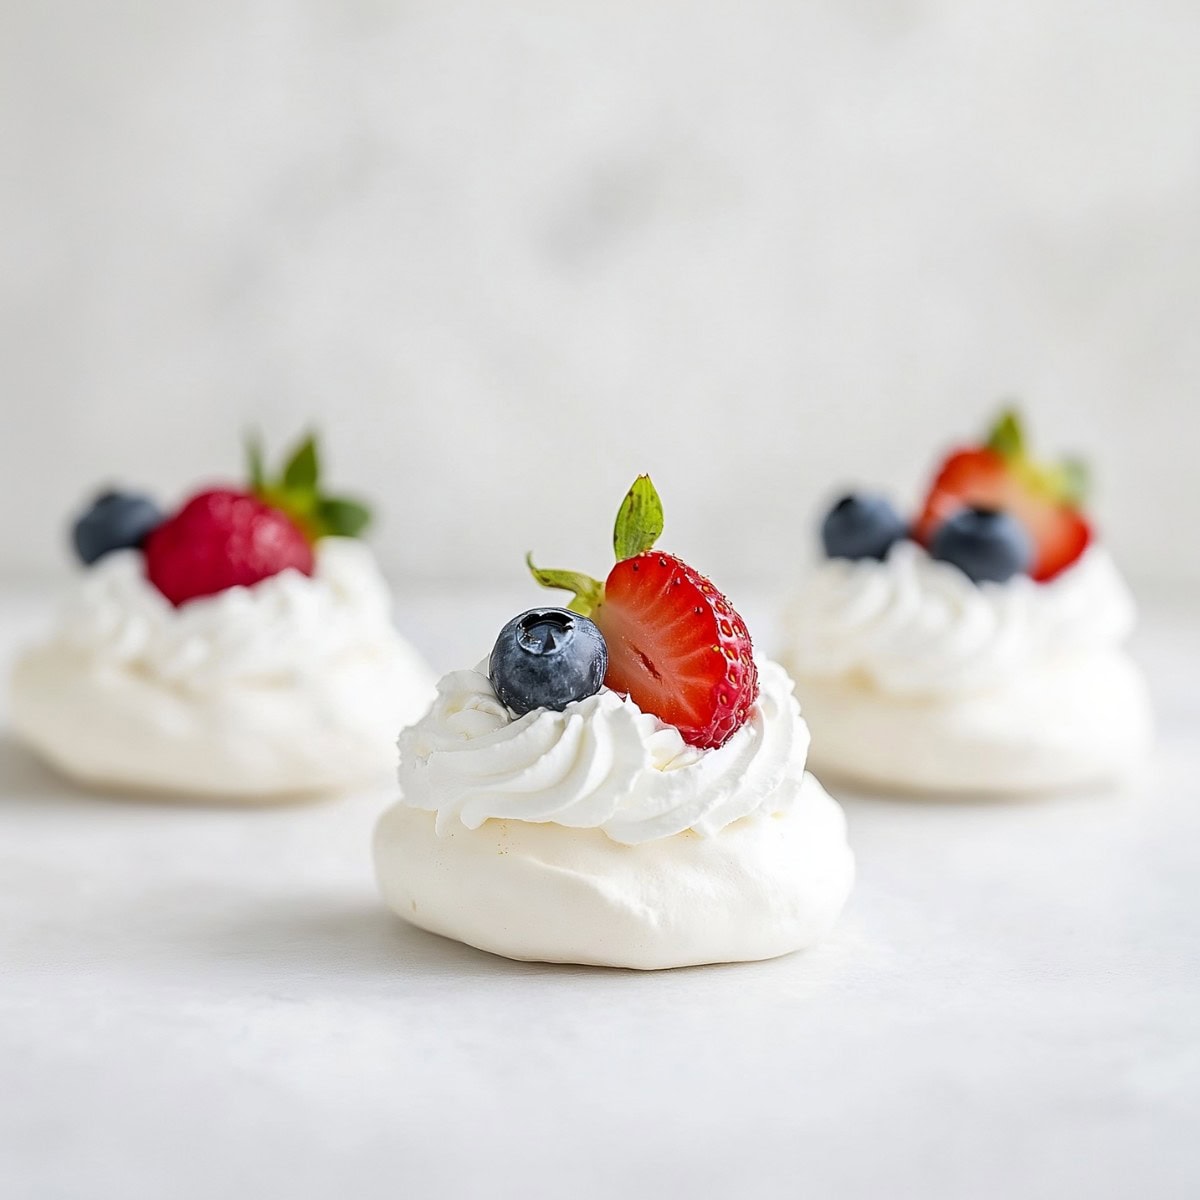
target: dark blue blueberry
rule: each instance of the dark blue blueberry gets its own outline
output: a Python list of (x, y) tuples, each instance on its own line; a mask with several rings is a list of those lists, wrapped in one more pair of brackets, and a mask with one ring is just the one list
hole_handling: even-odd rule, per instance
[(98, 496), (92, 504), (76, 521), (73, 527), (73, 545), (80, 559), (86, 564), (91, 565), (106, 554), (116, 550), (140, 546), (145, 537), (164, 520), (163, 514), (153, 500), (141, 494), (107, 491)]
[(590, 696), (600, 690), (607, 668), (607, 647), (601, 631), (591, 620), (563, 608), (539, 608), (529, 610), (510, 621), (500, 632), (489, 661), (489, 675), (496, 694), (509, 709), (519, 716), (540, 707), (560, 711), (570, 703)]
[(823, 521), (821, 535), (826, 556), (833, 558), (858, 559), (883, 559), (896, 542), (907, 536), (907, 527), (888, 500), (881, 496), (865, 493), (853, 493), (845, 496), (834, 505)]
[(985, 581), (1004, 582), (1017, 574), (1028, 573), (1034, 559), (1034, 547), (1032, 539), (1022, 524), (1008, 513), (984, 507), (967, 507), (954, 512), (936, 530), (930, 544), (931, 557), (954, 564), (976, 583)]

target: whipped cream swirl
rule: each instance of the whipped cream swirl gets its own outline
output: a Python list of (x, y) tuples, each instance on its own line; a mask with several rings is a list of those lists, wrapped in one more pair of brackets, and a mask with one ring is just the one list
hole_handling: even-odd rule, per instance
[(236, 587), (174, 607), (145, 579), (143, 555), (136, 551), (113, 552), (87, 570), (65, 606), (55, 640), (93, 664), (132, 672), (196, 693), (236, 682), (285, 685), (319, 676), (333, 663), (391, 653), (398, 639), (390, 620), (390, 595), (368, 546), (356, 540), (330, 537), (316, 543), (316, 570), (311, 578), (290, 569), (250, 587)]
[(114, 553), (84, 572), (49, 640), (26, 651), (15, 664), (12, 682), (12, 721), (19, 732), (47, 761), (88, 784), (165, 794), (216, 795), (241, 801), (337, 789), (386, 777), (395, 767), (395, 730), (424, 712), (434, 692), (434, 677), (420, 656), (391, 626), (389, 592), (366, 545), (329, 537), (318, 542), (314, 577), (288, 570), (247, 588), (235, 588), (173, 608), (146, 578), (140, 553)]
[(436, 830), (442, 834), (457, 821), (475, 830), (491, 817), (601, 829), (617, 843), (636, 844), (692, 830), (707, 837), (752, 812), (782, 812), (792, 806), (800, 792), (809, 738), (787, 674), (776, 663), (759, 662), (760, 695), (748, 721), (721, 747), (703, 751), (685, 744), (678, 730), (641, 711), (634, 702), (607, 688), (558, 712), (541, 709), (515, 719), (496, 696), (482, 663), (477, 669), (454, 672), (440, 680), (436, 702), (424, 718), (399, 736), (402, 801), (413, 808), (436, 811)]
[(1006, 582), (976, 584), (954, 565), (934, 560), (914, 541), (898, 542), (885, 561), (830, 559), (814, 570), (789, 613), (789, 665), (798, 677), (857, 677), (882, 692), (905, 697), (931, 697), (987, 691), (1060, 660), (1118, 646), (1130, 634), (1135, 616), (1132, 597), (1106, 550), (1094, 545), (1077, 562), (1047, 584), (1020, 575)]

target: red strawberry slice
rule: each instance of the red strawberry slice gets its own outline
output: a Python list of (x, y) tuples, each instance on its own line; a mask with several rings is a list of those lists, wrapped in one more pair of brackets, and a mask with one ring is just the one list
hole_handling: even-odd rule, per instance
[(677, 728), (687, 743), (704, 749), (721, 747), (746, 720), (758, 695), (758, 674), (750, 638), (742, 618), (709, 581), (677, 557), (652, 550), (663, 529), (662, 503), (648, 475), (636, 479), (621, 505), (614, 528), (613, 545), (617, 561), (604, 583), (576, 571), (538, 568), (529, 555), (526, 563), (541, 586), (574, 592), (570, 609), (592, 618), (602, 631), (609, 652), (605, 685), (630, 697), (640, 709)]
[(288, 515), (251, 495), (233, 490), (209, 490), (192, 497), (178, 513), (154, 529), (144, 544), (147, 577), (172, 604), (178, 606), (189, 600), (214, 594), (235, 586), (250, 586), (290, 568), (310, 576), (315, 568), (312, 547), (302, 530)]
[(1072, 463), (1050, 469), (1039, 467), (1025, 456), (1021, 434), (1013, 414), (1004, 414), (985, 447), (957, 450), (946, 459), (930, 490), (922, 512), (913, 529), (914, 538), (927, 547), (935, 531), (951, 514), (966, 505), (1004, 510), (1022, 522), (1035, 542), (1035, 559), (1030, 573), (1037, 582), (1049, 581), (1080, 558), (1091, 540), (1091, 526), (1068, 496), (1072, 487), (1080, 488), (1079, 468)]
[(606, 579), (602, 599), (591, 615), (606, 637), (609, 659), (605, 685), (632, 698), (640, 709), (678, 728), (685, 741), (700, 748), (719, 747), (744, 723), (758, 694), (758, 676), (749, 635), (740, 616), (708, 580), (673, 555), (652, 551), (619, 561)]

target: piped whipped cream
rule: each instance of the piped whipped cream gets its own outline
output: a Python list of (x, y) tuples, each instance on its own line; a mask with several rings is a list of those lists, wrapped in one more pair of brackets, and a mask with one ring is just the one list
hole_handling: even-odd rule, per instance
[(899, 697), (941, 697), (977, 693), (1003, 686), (1051, 663), (1118, 647), (1131, 632), (1135, 618), (1134, 600), (1106, 550), (1093, 544), (1076, 563), (1047, 584), (1021, 576), (1002, 583), (974, 583), (954, 565), (934, 560), (916, 542), (898, 542), (884, 561), (830, 559), (815, 568), (787, 615), (790, 666), (798, 677), (827, 678), (853, 677), (883, 693)]
[(311, 578), (289, 569), (249, 587), (237, 587), (175, 607), (145, 578), (143, 555), (136, 551), (113, 552), (83, 574), (78, 589), (68, 598), (54, 640), (95, 665), (135, 672), (196, 694), (247, 681), (281, 684), (317, 679), (332, 665), (351, 657), (370, 657), (391, 651), (397, 638), (390, 618), (391, 597), (368, 546), (356, 540), (330, 537), (317, 542), (315, 572)]
[(174, 608), (145, 577), (142, 556), (133, 551), (110, 554), (82, 575), (49, 639), (20, 656), (12, 678), (12, 718), (19, 733), (52, 764), (91, 785), (241, 798), (325, 791), (387, 777), (394, 768), (396, 730), (422, 713), (434, 696), (434, 678), (425, 662), (391, 625), (389, 591), (365, 543), (326, 537), (318, 543), (313, 577), (288, 570), (248, 588), (237, 587)]
[(402, 802), (412, 808), (435, 811), (437, 833), (449, 832), (457, 822), (474, 830), (493, 817), (601, 830), (617, 843), (638, 844), (691, 830), (709, 837), (750, 813), (783, 813), (795, 803), (802, 785), (809, 738), (787, 673), (774, 662), (759, 662), (760, 694), (748, 721), (720, 748), (701, 751), (686, 744), (677, 730), (607, 688), (558, 712), (543, 709), (515, 718), (498, 699), (487, 676), (487, 665), (446, 675), (439, 684), (436, 701), (422, 720), (402, 733), (399, 741)]

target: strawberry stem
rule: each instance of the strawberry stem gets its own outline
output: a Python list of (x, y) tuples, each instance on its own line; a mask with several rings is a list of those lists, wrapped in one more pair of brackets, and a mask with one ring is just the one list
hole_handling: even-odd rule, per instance
[[(642, 474), (637, 477), (621, 504), (615, 523), (613, 539), (614, 551), (618, 562), (636, 557), (652, 548), (663, 531), (663, 512), (661, 500), (648, 475)], [(588, 575), (579, 572), (557, 569), (545, 569), (537, 567), (530, 552), (526, 557), (526, 564), (537, 583), (543, 587), (571, 592), (574, 596), (567, 607), (572, 611), (589, 617), (604, 600), (604, 584)]]
[(557, 569), (543, 569), (535, 566), (531, 551), (526, 557), (527, 566), (537, 583), (543, 587), (573, 592), (573, 598), (567, 606), (570, 610), (587, 617), (603, 602), (604, 584), (582, 573)]
[(371, 519), (370, 510), (355, 498), (323, 494), (320, 484), (320, 458), (315, 434), (307, 434), (288, 456), (279, 476), (269, 476), (265, 470), (261, 441), (256, 433), (246, 438), (246, 446), (250, 491), (264, 502), (288, 515), (304, 532), (311, 542), (325, 536), (355, 537), (362, 534)]
[(1089, 473), (1085, 463), (1077, 459), (1064, 459), (1053, 465), (1039, 463), (1030, 458), (1020, 418), (1013, 408), (1001, 413), (991, 430), (986, 442), (987, 448), (1000, 455), (1010, 467), (1032, 489), (1056, 502), (1071, 508), (1080, 508), (1086, 500), (1090, 487)]

